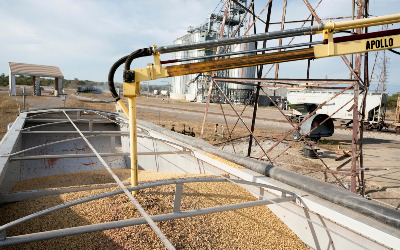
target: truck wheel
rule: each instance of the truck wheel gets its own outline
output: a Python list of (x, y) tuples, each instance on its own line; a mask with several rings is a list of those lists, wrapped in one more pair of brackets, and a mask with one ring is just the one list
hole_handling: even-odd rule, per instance
[(292, 134), (293, 141), (294, 140), (296, 141), (299, 140), (300, 136), (301, 137), (299, 133), (296, 131), (295, 130)]
[(311, 139), (313, 139), (314, 142), (315, 140), (316, 144), (321, 138), (322, 137), (315, 137)]
[(383, 127), (383, 125), (379, 124), (377, 127), (377, 131), (381, 131)]

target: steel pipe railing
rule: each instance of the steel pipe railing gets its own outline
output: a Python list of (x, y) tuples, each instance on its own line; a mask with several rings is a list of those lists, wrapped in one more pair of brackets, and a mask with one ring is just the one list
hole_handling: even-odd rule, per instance
[(169, 53), (188, 50), (207, 48), (229, 45), (240, 43), (244, 43), (275, 39), (296, 36), (305, 35), (319, 31), (323, 31), (324, 25), (319, 25), (321, 24), (303, 28), (298, 28), (286, 30), (263, 33), (251, 35), (236, 37), (229, 37), (218, 39), (200, 42), (194, 43), (163, 46), (155, 47), (154, 50), (155, 53)]
[(154, 47), (154, 53), (169, 53), (181, 51), (222, 46), (235, 44), (261, 41), (282, 38), (304, 35), (314, 34), (318, 31), (327, 30), (334, 31), (338, 31), (386, 24), (400, 22), (400, 14), (393, 14), (384, 16), (338, 22), (328, 22), (325, 24), (322, 23), (308, 27), (297, 28), (293, 29), (269, 32), (238, 37), (229, 37), (207, 41), (185, 44), (181, 44), (164, 46)]
[(266, 48), (250, 50), (243, 51), (233, 52), (218, 54), (211, 55), (198, 57), (194, 57), (186, 58), (176, 59), (161, 61), (161, 64), (173, 63), (180, 62), (205, 59), (220, 57), (233, 56), (233, 55), (250, 54), (260, 52), (270, 51), (274, 50), (283, 49), (293, 48), (306, 46), (322, 44), (325, 42), (321, 41), (318, 41), (320, 42), (305, 43), (290, 45), (279, 46)]
[(367, 27), (380, 25), (389, 24), (393, 23), (400, 22), (400, 13), (389, 15), (374, 17), (361, 19), (345, 21), (337, 22), (328, 22), (324, 25), (324, 29), (333, 30), (333, 31), (337, 31)]

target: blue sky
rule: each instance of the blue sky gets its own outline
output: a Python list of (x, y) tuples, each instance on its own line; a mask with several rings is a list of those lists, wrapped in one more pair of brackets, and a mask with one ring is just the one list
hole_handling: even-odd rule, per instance
[[(185, 35), (188, 27), (204, 23), (209, 13), (213, 11), (218, 4), (220, 0), (173, 0), (163, 1), (149, 0), (145, 1), (133, 0), (129, 1), (93, 0), (0, 0), (0, 73), (8, 74), (8, 61), (59, 66), (66, 79), (78, 78), (83, 80), (106, 81), (109, 69), (114, 62), (121, 57), (137, 49), (154, 45), (171, 45), (176, 38)], [(348, 70), (340, 58), (328, 58), (313, 61), (311, 65), (311, 78), (348, 78)], [(316, 11), (321, 18), (351, 16), (351, 0), (324, 0)], [(396, 0), (388, 0), (382, 1), (370, 0), (370, 14), (377, 16), (400, 13), (400, 2)], [(392, 93), (400, 91), (400, 70), (396, 70), (400, 65), (400, 56), (387, 52), (390, 58), (388, 90)], [(306, 61), (281, 64), (279, 77), (290, 77), (301, 78), (306, 76)], [(302, 0), (289, 0), (287, 9), (286, 20), (298, 20), (307, 18), (309, 12)], [(279, 22), (281, 18), (283, 0), (274, 0), (273, 7), (272, 22)], [(132, 68), (141, 68), (152, 61), (150, 57), (135, 61)], [(255, 12), (259, 13), (268, 1), (256, 0)], [(258, 33), (264, 29), (262, 23), (258, 23)], [(270, 30), (279, 30), (279, 25), (272, 25)], [(307, 38), (296, 38), (295, 42), (304, 42)], [(278, 41), (268, 42), (267, 46), (274, 46)], [(297, 28), (300, 24), (286, 26), (286, 28)], [(318, 1), (310, 0), (311, 5), (316, 6)], [(314, 40), (320, 40), (322, 36), (314, 36)], [(168, 59), (170, 55), (163, 55), (162, 59)], [(121, 77), (117, 74), (116, 81), (121, 81)], [(390, 28), (400, 28), (398, 23)], [(266, 12), (260, 17), (265, 20)], [(370, 52), (370, 59), (374, 56)], [(271, 73), (268, 77), (274, 77)]]

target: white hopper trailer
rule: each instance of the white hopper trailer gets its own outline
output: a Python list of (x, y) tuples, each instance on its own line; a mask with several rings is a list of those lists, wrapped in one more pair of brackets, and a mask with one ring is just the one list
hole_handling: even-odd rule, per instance
[[(368, 93), (366, 103), (366, 129), (374, 129), (381, 130), (384, 126), (388, 126), (384, 123), (385, 119), (387, 97), (387, 93), (383, 92), (378, 93)], [(347, 121), (347, 124), (352, 123), (353, 115), (352, 107), (353, 103), (351, 100), (354, 96), (354, 92), (344, 92), (321, 107), (315, 114), (325, 114), (329, 116), (336, 112), (331, 118)], [(337, 92), (329, 91), (331, 92), (323, 91), (306, 91), (290, 90), (287, 94), (287, 101), (290, 106), (294, 106), (294, 109), (291, 115), (297, 119), (298, 121), (302, 119), (305, 114), (298, 110), (296, 111), (295, 105), (304, 104), (315, 104), (317, 106), (333, 97)], [(363, 96), (364, 95), (360, 93), (358, 106), (361, 107)], [(336, 113), (339, 108), (340, 110)], [(345, 105), (348, 101), (349, 103)], [(344, 107), (340, 109), (343, 105)]]
[[(142, 190), (136, 196), (139, 204), (146, 204), (144, 213), (155, 210), (146, 205), (153, 203), (157, 210), (148, 215), (152, 221), (172, 225), (162, 228), (173, 245), (189, 249), (193, 241), (181, 240), (193, 234), (198, 243), (207, 246), (221, 242), (225, 246), (229, 235), (234, 236), (229, 242), (234, 249), (241, 243), (245, 246), (239, 249), (265, 249), (274, 242), (276, 248), (288, 246), (295, 249), (292, 236), (283, 233), (289, 229), (310, 249), (397, 249), (400, 244), (400, 211), (382, 206), (338, 186), (259, 161), (224, 151), (202, 140), (171, 131), (148, 122), (138, 120), (138, 165), (153, 175), (169, 176), (180, 174), (193, 176), (160, 181), (140, 182), (136, 188), (121, 182), (120, 190), (110, 183), (108, 178), (98, 178), (99, 169), (109, 169), (104, 173), (130, 172), (129, 159), (129, 128), (124, 114), (91, 109), (66, 107), (22, 111), (0, 143), (0, 248), (10, 246), (14, 249), (65, 249), (69, 248), (90, 249), (102, 249), (107, 247), (98, 243), (116, 242), (120, 239), (133, 242), (152, 242), (152, 238), (145, 234), (138, 233), (138, 225), (148, 224), (142, 215), (131, 216), (135, 205), (117, 195), (124, 193), (121, 186), (127, 185), (128, 193), (134, 190)], [(238, 227), (235, 232), (226, 222), (229, 215), (233, 218), (238, 217), (249, 230)], [(219, 212), (223, 222), (213, 231), (208, 230), (214, 217), (203, 218), (198, 216), (217, 216)], [(263, 217), (253, 209), (265, 206), (273, 213)], [(23, 185), (24, 189), (14, 190), (15, 186), (28, 182), (35, 185)], [(108, 230), (106, 237), (89, 234)], [(43, 178), (54, 180), (52, 189)], [(270, 244), (261, 245), (261, 240), (270, 238)], [(152, 198), (151, 193), (157, 193), (162, 192), (160, 198)], [(209, 232), (215, 233), (219, 237), (208, 238)], [(196, 202), (197, 197), (210, 202), (204, 203)], [(187, 219), (194, 221), (198, 217), (198, 223), (190, 224)], [(172, 237), (177, 231), (183, 237)], [(198, 186), (205, 186), (204, 192)], [(222, 230), (227, 234), (217, 234)], [(233, 186), (225, 186), (222, 182)]]

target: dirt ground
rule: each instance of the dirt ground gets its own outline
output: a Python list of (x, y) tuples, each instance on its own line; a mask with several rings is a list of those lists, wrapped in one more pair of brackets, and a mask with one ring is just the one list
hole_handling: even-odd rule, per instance
[[(292, 141), (290, 136), (268, 153), (268, 157), (274, 161), (275, 165), (334, 184), (339, 185), (339, 181), (347, 188), (350, 182), (349, 171), (351, 163), (343, 164), (351, 158), (345, 154), (351, 151), (351, 130), (342, 130), (336, 129), (335, 134), (331, 137), (320, 140), (317, 146), (320, 158), (324, 160), (305, 158), (302, 154), (303, 143)], [(388, 131), (384, 133), (365, 132), (363, 143), (363, 155), (364, 167), (370, 169), (365, 171), (366, 189), (366, 195), (378, 203), (398, 210), (400, 206), (400, 136)], [(235, 111), (227, 104), (210, 104), (204, 131), (203, 139), (216, 146), (228, 151), (247, 156), (249, 141), (249, 131), (253, 109), (240, 105), (234, 105)], [(193, 132), (196, 137), (200, 137), (202, 121), (205, 107), (205, 103), (192, 103), (160, 97), (153, 97), (147, 98), (143, 96), (137, 98), (137, 105), (138, 119), (149, 121), (160, 126), (180, 132)], [(259, 107), (254, 134), (264, 150), (268, 150), (278, 139), (282, 137), (292, 128), (278, 110), (271, 108)], [(103, 95), (87, 94), (76, 94), (74, 90), (66, 90), (67, 96), (66, 106), (87, 107), (111, 111), (115, 111), (115, 104), (109, 92)], [(30, 108), (57, 107), (62, 107), (63, 103), (60, 98), (50, 96), (48, 92), (41, 97), (27, 96), (27, 102)], [(260, 158), (263, 154), (263, 150), (253, 141), (251, 157)], [(245, 109), (242, 115), (243, 121), (239, 120), (236, 112), (240, 114)], [(269, 161), (265, 155), (262, 160)], [(234, 140), (225, 143), (229, 138)], [(344, 156), (338, 160), (339, 156)]]

